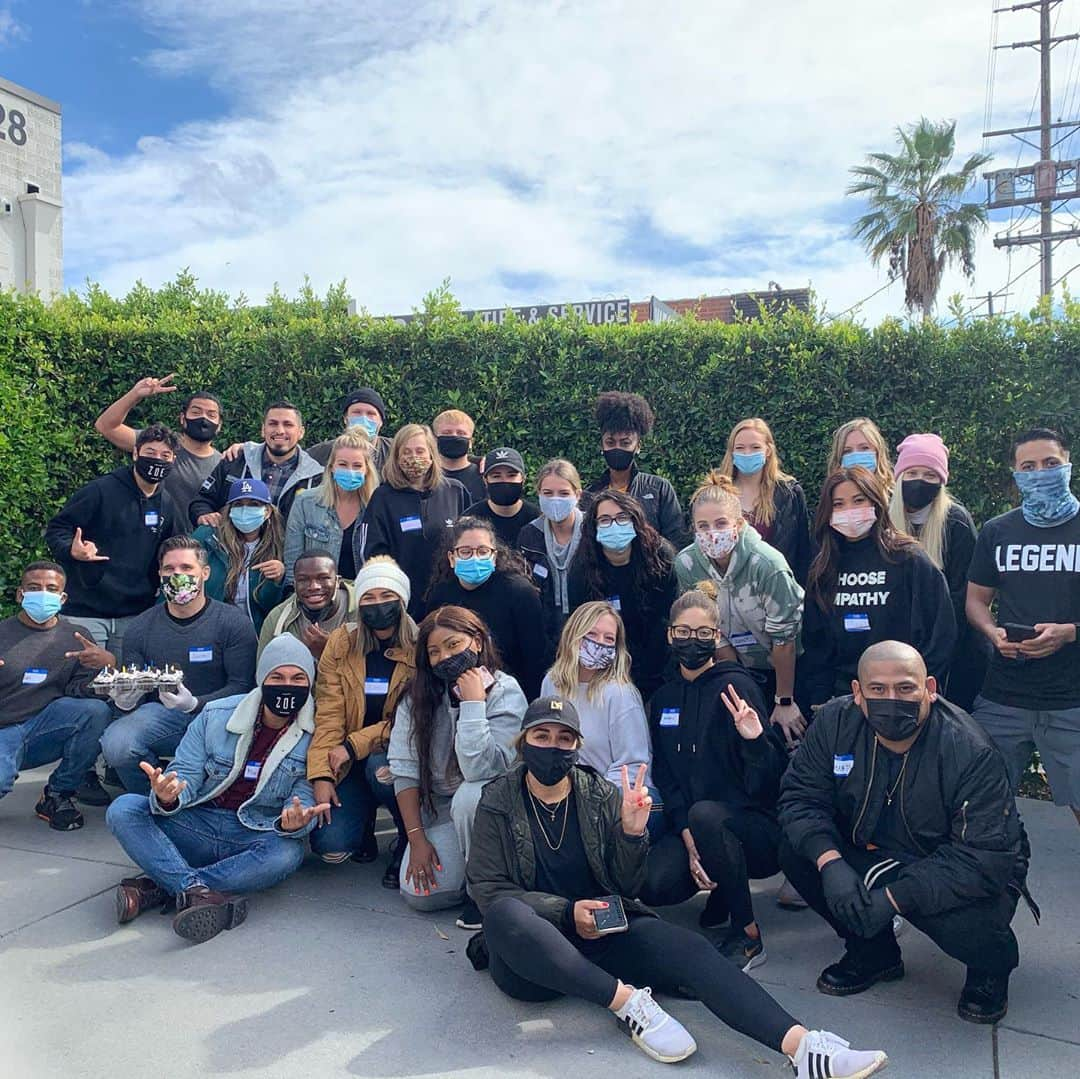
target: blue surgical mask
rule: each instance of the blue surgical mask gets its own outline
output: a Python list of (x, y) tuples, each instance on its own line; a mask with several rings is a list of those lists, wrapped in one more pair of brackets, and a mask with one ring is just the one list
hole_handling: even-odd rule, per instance
[(751, 475), (758, 473), (763, 468), (766, 458), (764, 450), (750, 453), (732, 452), (732, 459), (734, 466), (740, 474)]
[(229, 511), (230, 520), (240, 533), (250, 533), (257, 532), (262, 526), (265, 520), (266, 512), (264, 506), (232, 506)]
[(374, 440), (378, 433), (380, 426), (378, 422), (366, 416), (353, 416), (348, 418), (347, 427), (361, 427), (370, 438)]
[(342, 468), (335, 468), (332, 472), (333, 478), (336, 484), (345, 491), (353, 491), (357, 490), (363, 486), (365, 482), (366, 476), (365, 472)]
[(31, 620), (38, 624), (44, 624), (54, 617), (61, 611), (62, 601), (60, 594), (43, 591), (24, 592), (21, 602), (21, 606), (23, 610)]
[(636, 531), (633, 523), (621, 524), (614, 522), (609, 525), (598, 527), (596, 531), (597, 540), (602, 547), (614, 551), (622, 551), (629, 547), (636, 536)]
[(1035, 471), (1017, 471), (1012, 474), (1022, 497), (1022, 514), (1027, 523), (1039, 527), (1050, 527), (1070, 521), (1080, 510), (1080, 504), (1069, 488), (1072, 469), (1071, 462), (1057, 467)]
[(852, 468), (861, 466), (872, 472), (876, 471), (877, 463), (877, 454), (873, 451), (850, 451), (842, 455), (841, 464), (843, 468)]
[(480, 585), (486, 582), (492, 575), (495, 569), (495, 559), (492, 555), (485, 558), (476, 557), (468, 558), (457, 558), (454, 567), (454, 571), (459, 580), (464, 584), (471, 585)]
[(554, 522), (561, 522), (570, 517), (578, 503), (578, 499), (573, 496), (549, 496), (539, 495), (539, 506), (543, 516)]

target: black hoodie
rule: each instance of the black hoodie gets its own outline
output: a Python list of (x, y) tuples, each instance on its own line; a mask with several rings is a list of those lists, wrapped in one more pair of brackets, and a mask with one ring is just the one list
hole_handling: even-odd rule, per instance
[[(679, 674), (662, 685), (649, 702), (649, 722), (653, 748), (652, 775), (668, 821), (677, 833), (688, 827), (688, 811), (694, 803), (704, 800), (721, 801), (733, 808), (755, 808), (774, 813), (786, 757), (774, 727), (768, 722), (769, 713), (758, 681), (736, 662), (720, 662), (689, 682)], [(759, 714), (765, 731), (755, 740), (741, 738), (720, 694), (730, 686)]]
[[(114, 618), (138, 614), (153, 606), (159, 587), (157, 554), (160, 543), (181, 531), (180, 517), (170, 496), (159, 486), (155, 494), (147, 498), (137, 485), (131, 465), (125, 465), (79, 489), (50, 521), (45, 532), (45, 541), (53, 557), (67, 572), (65, 615), (80, 617)], [(93, 542), (108, 561), (78, 562), (69, 553), (77, 528), (81, 528), (84, 541)]]

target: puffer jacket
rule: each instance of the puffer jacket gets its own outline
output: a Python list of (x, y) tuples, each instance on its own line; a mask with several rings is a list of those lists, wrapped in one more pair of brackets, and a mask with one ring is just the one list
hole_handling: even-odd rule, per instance
[[(899, 808), (910, 842), (905, 851), (889, 851), (906, 866), (890, 890), (901, 910), (932, 915), (1000, 894), (1011, 884), (1022, 890), (1026, 878), (1029, 850), (1001, 755), (971, 716), (938, 697), (910, 751), (898, 794)], [(870, 843), (886, 801), (888, 771), (882, 759), (885, 752), (851, 694), (833, 700), (819, 709), (782, 781), (778, 815), (788, 842), (810, 862), (845, 843), (864, 848)]]
[[(541, 916), (562, 930), (572, 925), (572, 902), (564, 897), (536, 891), (536, 855), (523, 794), (525, 765), (520, 763), (484, 787), (475, 818), (466, 873), (470, 894), (483, 914), (499, 898), (512, 897), (522, 900)], [(622, 793), (592, 769), (578, 765), (571, 772), (581, 836), (590, 869), (603, 893), (621, 895), (627, 912), (653, 914), (648, 908), (634, 898), (644, 886), (649, 835), (634, 837), (624, 834), (621, 822)]]

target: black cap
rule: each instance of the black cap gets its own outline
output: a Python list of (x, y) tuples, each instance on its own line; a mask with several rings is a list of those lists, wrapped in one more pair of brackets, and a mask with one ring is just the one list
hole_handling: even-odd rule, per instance
[(382, 397), (373, 387), (361, 387), (349, 393), (343, 400), (341, 408), (342, 413), (346, 412), (351, 405), (358, 403), (365, 403), (374, 407), (379, 413), (383, 423), (386, 423), (386, 407)]
[(578, 713), (573, 703), (558, 697), (542, 697), (534, 701), (528, 706), (521, 723), (522, 732), (539, 725), (547, 723), (556, 723), (572, 730), (580, 736), (581, 731)]
[(525, 469), (524, 462), (519, 452), (513, 448), (501, 447), (488, 452), (484, 459), (482, 472), (486, 474), (493, 468), (499, 466), (509, 466), (525, 475)]

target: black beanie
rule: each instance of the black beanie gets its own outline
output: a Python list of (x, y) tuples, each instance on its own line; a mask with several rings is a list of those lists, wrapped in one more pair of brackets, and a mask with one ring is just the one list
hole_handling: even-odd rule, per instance
[(372, 387), (361, 387), (351, 392), (343, 399), (342, 410), (343, 414), (352, 405), (356, 403), (367, 403), (378, 410), (383, 423), (386, 423), (386, 408), (382, 396)]

